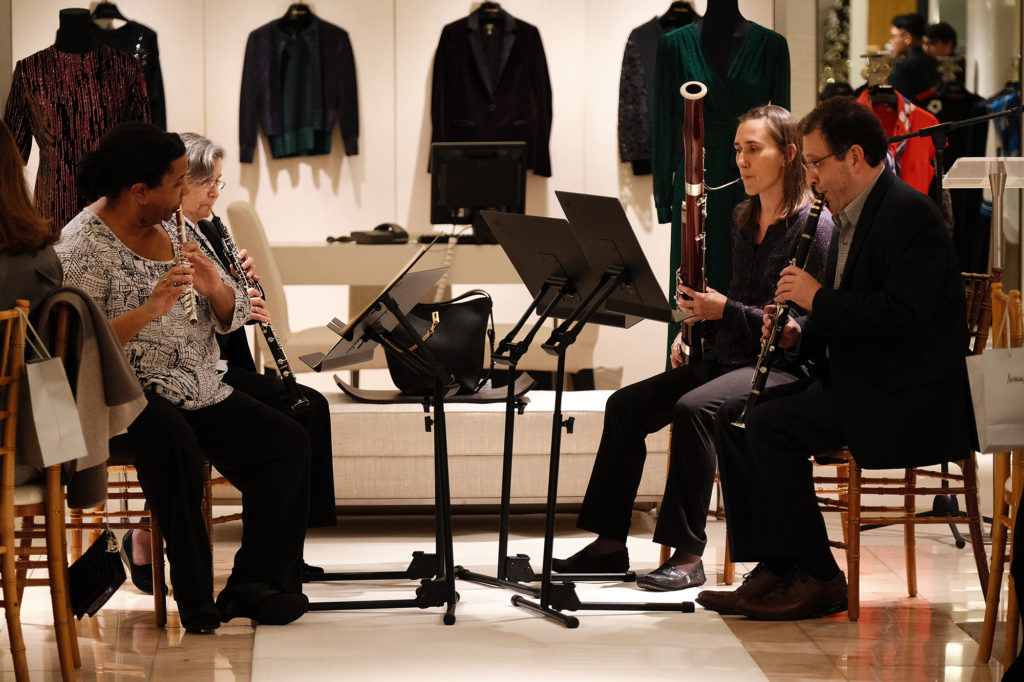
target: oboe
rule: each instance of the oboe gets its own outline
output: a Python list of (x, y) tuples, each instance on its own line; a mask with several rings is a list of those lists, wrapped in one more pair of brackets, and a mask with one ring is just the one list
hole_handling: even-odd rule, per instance
[[(183, 295), (183, 302), (188, 318), (189, 324), (193, 326), (197, 325), (198, 321), (194, 286), (190, 283)], [(176, 211), (176, 221), (178, 233), (180, 265), (190, 266), (183, 253), (185, 238), (185, 228), (183, 215), (180, 206)]]
[[(238, 250), (232, 238), (218, 216), (212, 215), (212, 221), (203, 220), (199, 221), (199, 228), (208, 236), (218, 252), (218, 257), (230, 271), (232, 266), (240, 283), (248, 290), (254, 288), (265, 298), (263, 289), (259, 283), (251, 279), (243, 268), (238, 258)], [(293, 403), (290, 408), (292, 412), (298, 412), (307, 408), (309, 404), (308, 399), (301, 393), (287, 357), (270, 323), (258, 322), (259, 327), (264, 337), (289, 396)]]
[[(751, 384), (751, 389), (741, 415), (731, 424), (736, 427), (745, 428), (745, 416), (757, 403), (765, 387), (773, 363), (779, 349), (778, 343), (789, 316), (790, 305), (787, 300), (776, 305), (768, 335), (761, 342), (761, 350), (755, 366)], [(799, 239), (793, 256), (789, 263), (801, 269), (805, 268), (809, 254), (815, 235), (820, 215), (825, 203), (823, 197), (815, 196), (804, 230)]]
[[(699, 292), (706, 291), (705, 262), (704, 223), (706, 204), (706, 196), (704, 180), (704, 132), (702, 99), (707, 93), (707, 86), (700, 82), (690, 81), (681, 85), (680, 92), (684, 100), (684, 146), (685, 220), (682, 225), (681, 242), (681, 260), (677, 275), (677, 295), (681, 295), (680, 284)], [(701, 331), (699, 323), (692, 325), (682, 324), (683, 340), (689, 348), (689, 361), (700, 360), (702, 355)]]

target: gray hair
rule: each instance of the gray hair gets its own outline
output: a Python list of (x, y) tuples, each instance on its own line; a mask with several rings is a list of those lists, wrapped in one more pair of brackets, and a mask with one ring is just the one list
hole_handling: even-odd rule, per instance
[(223, 159), (225, 153), (223, 148), (209, 139), (196, 133), (186, 132), (179, 135), (186, 148), (187, 166), (185, 181), (190, 184), (200, 185), (208, 183), (214, 180), (214, 165), (216, 160)]

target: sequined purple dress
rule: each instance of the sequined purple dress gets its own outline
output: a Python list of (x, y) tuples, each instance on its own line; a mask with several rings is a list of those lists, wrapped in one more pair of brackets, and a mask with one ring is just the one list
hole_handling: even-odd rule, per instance
[(51, 46), (17, 62), (3, 119), (14, 135), (24, 160), (28, 161), (33, 136), (40, 149), (39, 167), (35, 185), (35, 205), (42, 215), (50, 219), (54, 231), (60, 231), (88, 202), (76, 192), (74, 177), (79, 162), (86, 152), (90, 151), (105, 133), (120, 123), (131, 120), (150, 121), (150, 108), (143, 72), (137, 59), (105, 45), (83, 54), (62, 52)]

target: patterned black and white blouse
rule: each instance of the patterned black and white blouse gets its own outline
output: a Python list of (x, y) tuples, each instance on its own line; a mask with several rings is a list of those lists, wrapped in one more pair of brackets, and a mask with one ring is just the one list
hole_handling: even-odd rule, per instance
[[(220, 352), (215, 333), (227, 333), (241, 326), (250, 316), (250, 303), (246, 291), (223, 270), (205, 238), (186, 222), (187, 238), (197, 240), (203, 252), (217, 267), (223, 281), (235, 290), (235, 310), (230, 324), (223, 325), (213, 312), (206, 297), (195, 292), (198, 325), (190, 325), (182, 297), (168, 313), (146, 325), (124, 348), (127, 358), (145, 390), (151, 390), (184, 409), (198, 409), (223, 401), (233, 390), (222, 382), (217, 367)], [(83, 289), (92, 296), (111, 319), (137, 308), (147, 300), (159, 280), (175, 265), (175, 261), (153, 261), (135, 254), (116, 237), (96, 214), (84, 208), (64, 229), (55, 249), (63, 264), (65, 284)], [(177, 258), (179, 251), (176, 225), (165, 222), (162, 227), (168, 232)]]

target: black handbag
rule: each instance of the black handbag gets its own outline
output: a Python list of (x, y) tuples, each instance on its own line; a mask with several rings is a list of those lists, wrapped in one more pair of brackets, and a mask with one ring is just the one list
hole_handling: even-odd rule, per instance
[(126, 573), (119, 554), (117, 540), (111, 529), (105, 529), (99, 538), (73, 563), (69, 567), (69, 588), (72, 611), (79, 620), (85, 615), (93, 616), (110, 598), (126, 579)]
[(472, 394), (487, 382), (493, 362), (485, 371), (484, 364), (484, 338), (488, 339), (492, 356), (494, 348), (494, 330), (491, 298), (484, 290), (474, 289), (446, 302), (416, 304), (406, 316), (418, 336), (413, 340), (400, 324), (391, 332), (395, 344), (385, 343), (384, 348), (389, 371), (394, 385), (407, 395), (424, 396), (433, 394), (433, 378), (428, 369), (417, 369), (404, 359), (403, 355), (414, 354), (420, 342), (435, 356), (454, 377), (459, 386), (458, 394)]

